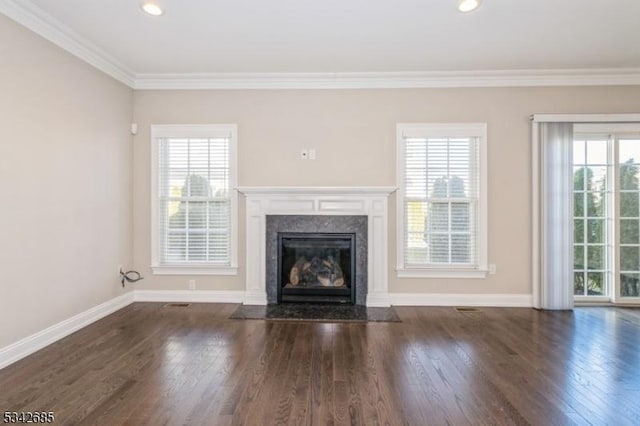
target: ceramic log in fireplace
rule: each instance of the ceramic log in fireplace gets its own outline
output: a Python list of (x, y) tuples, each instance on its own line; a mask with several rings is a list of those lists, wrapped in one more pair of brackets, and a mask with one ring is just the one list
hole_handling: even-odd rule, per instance
[(334, 303), (355, 304), (355, 234), (349, 233), (278, 233), (278, 303), (296, 302)]

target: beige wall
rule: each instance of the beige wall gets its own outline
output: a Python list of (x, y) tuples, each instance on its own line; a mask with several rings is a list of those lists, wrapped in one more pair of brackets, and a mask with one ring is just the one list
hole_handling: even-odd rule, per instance
[(124, 86), (0, 14), (0, 348), (113, 298), (125, 292), (118, 281), (117, 264), (131, 265), (131, 190), (131, 137), (129, 130), (132, 114), (132, 91)]
[[(629, 87), (505, 88), (459, 89), (342, 90), (185, 91), (137, 91), (134, 95), (134, 119), (140, 130), (134, 141), (134, 265), (148, 277), (137, 287), (147, 289), (187, 289), (187, 279), (196, 278), (199, 289), (244, 290), (245, 236), (244, 204), (241, 197), (239, 248), (241, 272), (238, 277), (219, 277), (153, 276), (150, 271), (149, 192), (150, 124), (169, 124), (236, 123), (238, 127), (239, 153), (239, 185), (244, 186), (328, 186), (395, 185), (395, 129), (398, 122), (488, 122), (489, 262), (497, 264), (497, 274), (483, 280), (450, 280), (398, 279), (395, 274), (395, 197), (390, 198), (389, 236), (390, 292), (475, 293), (530, 293), (531, 282), (530, 265), (530, 115), (536, 113), (616, 113), (640, 111), (640, 86)], [(317, 148), (317, 161), (299, 161), (299, 150), (305, 148)]]

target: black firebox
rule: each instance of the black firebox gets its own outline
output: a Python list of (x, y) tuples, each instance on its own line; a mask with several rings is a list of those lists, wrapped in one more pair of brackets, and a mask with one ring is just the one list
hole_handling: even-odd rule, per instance
[(277, 293), (278, 303), (295, 302), (355, 304), (355, 234), (349, 233), (278, 233), (278, 265), (277, 276), (278, 282)]

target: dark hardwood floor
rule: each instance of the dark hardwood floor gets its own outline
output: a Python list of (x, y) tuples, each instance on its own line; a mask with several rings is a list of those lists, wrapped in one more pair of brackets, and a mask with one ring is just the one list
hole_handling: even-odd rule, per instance
[(136, 303), (0, 371), (0, 411), (55, 411), (56, 424), (202, 425), (349, 424), (365, 425), (384, 424), (438, 425), (485, 424), (591, 424), (640, 425), (640, 310), (616, 308), (578, 308), (573, 312), (541, 312), (530, 309), (480, 308), (479, 312), (459, 312), (449, 307), (396, 308), (403, 323), (314, 323), (226, 319), (238, 306), (230, 304), (195, 304), (187, 308), (165, 307), (161, 304)]

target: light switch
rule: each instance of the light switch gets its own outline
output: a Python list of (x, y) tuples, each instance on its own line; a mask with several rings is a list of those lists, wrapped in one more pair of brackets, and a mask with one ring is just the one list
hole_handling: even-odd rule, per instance
[(306, 149), (302, 149), (301, 151), (300, 158), (304, 160), (308, 159), (308, 150)]
[(310, 150), (309, 148), (309, 159), (311, 160), (315, 160), (316, 158), (316, 150), (315, 148), (311, 148)]

